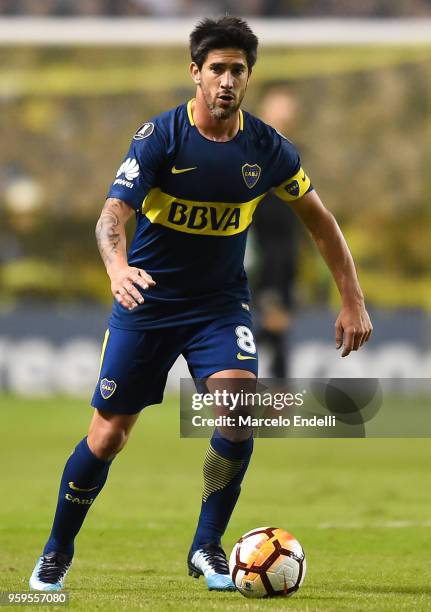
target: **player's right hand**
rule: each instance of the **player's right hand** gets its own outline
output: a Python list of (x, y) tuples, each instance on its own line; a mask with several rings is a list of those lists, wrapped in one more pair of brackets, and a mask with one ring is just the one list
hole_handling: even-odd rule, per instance
[(129, 310), (132, 310), (145, 301), (137, 287), (147, 290), (156, 284), (150, 275), (142, 269), (125, 265), (119, 268), (109, 269), (109, 274), (111, 281), (111, 290), (114, 297), (121, 305)]

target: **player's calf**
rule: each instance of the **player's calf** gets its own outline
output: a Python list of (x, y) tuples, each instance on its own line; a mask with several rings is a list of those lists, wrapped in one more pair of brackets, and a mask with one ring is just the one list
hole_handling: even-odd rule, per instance
[(74, 541), (84, 521), (89, 509), (101, 491), (106, 481), (113, 457), (125, 446), (131, 427), (138, 416), (108, 414), (97, 411), (94, 416), (90, 427), (91, 443), (87, 437), (79, 443), (65, 465), (61, 481), (56, 511), (50, 536), (30, 578), (30, 588), (37, 590), (58, 590), (63, 588), (65, 576), (70, 567), (74, 551)]
[(197, 528), (188, 558), (189, 575), (196, 577), (204, 576), (210, 590), (234, 590), (234, 586), (230, 578), (228, 566), (225, 555), (220, 543), (240, 493), (241, 484), (249, 463), (253, 447), (253, 437), (239, 442), (233, 442), (225, 438), (216, 430), (212, 438), (205, 458), (203, 471), (204, 475), (204, 486), (201, 509)]
[(37, 562), (30, 579), (30, 588), (37, 590), (58, 590), (63, 588), (64, 579), (71, 564), (74, 551), (74, 540), (80, 529), (91, 506), (102, 489), (107, 479), (111, 461), (104, 461), (95, 456), (89, 447), (85, 437), (76, 447), (66, 463), (61, 480), (56, 510), (51, 532), (42, 554)]

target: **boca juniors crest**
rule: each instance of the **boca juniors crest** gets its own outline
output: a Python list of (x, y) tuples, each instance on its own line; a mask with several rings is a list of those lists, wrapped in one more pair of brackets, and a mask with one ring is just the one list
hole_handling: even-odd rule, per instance
[(105, 379), (107, 378), (103, 378), (100, 382), (100, 392), (103, 399), (108, 399), (112, 396), (115, 391), (117, 386), (115, 382), (116, 381)]
[(290, 195), (295, 197), (299, 196), (300, 190), (300, 186), (298, 181), (297, 180), (293, 180), (284, 187), (285, 191), (290, 194)]
[(261, 174), (261, 167), (257, 164), (252, 165), (247, 163), (242, 166), (242, 174), (247, 187), (252, 188), (255, 186), (259, 179)]

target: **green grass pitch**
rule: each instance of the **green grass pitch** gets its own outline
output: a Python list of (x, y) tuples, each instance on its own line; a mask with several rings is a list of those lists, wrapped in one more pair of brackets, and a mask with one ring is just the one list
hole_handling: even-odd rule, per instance
[[(72, 610), (233, 610), (422, 610), (431, 609), (431, 532), (429, 478), (429, 440), (330, 439), (256, 440), (254, 457), (245, 481), (242, 494), (223, 543), (228, 553), (239, 535), (254, 527), (271, 524), (292, 531), (305, 547), (309, 569), (303, 587), (294, 597), (286, 600), (247, 600), (237, 593), (208, 592), (202, 579), (198, 581), (188, 577), (185, 562), (200, 504), (202, 458), (207, 444), (205, 440), (179, 439), (179, 408), (175, 398), (168, 398), (163, 405), (146, 409), (137, 424), (128, 445), (113, 464), (108, 483), (92, 509), (77, 540), (75, 560), (66, 582)], [(1, 446), (0, 561), (0, 591), (26, 590), (30, 573), (48, 535), (57, 493), (58, 481), (64, 463), (77, 441), (85, 434), (91, 411), (84, 401), (65, 399), (23, 400), (4, 395), (0, 399)]]

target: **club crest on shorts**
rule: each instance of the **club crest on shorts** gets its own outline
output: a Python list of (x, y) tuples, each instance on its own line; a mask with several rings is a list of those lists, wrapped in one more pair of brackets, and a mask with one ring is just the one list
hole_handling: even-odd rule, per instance
[(115, 391), (117, 387), (117, 384), (112, 380), (108, 380), (107, 378), (103, 378), (100, 382), (100, 392), (103, 399), (108, 399), (112, 396)]
[(245, 182), (248, 188), (253, 188), (259, 180), (261, 173), (261, 167), (257, 164), (252, 165), (247, 163), (242, 166), (242, 174)]

